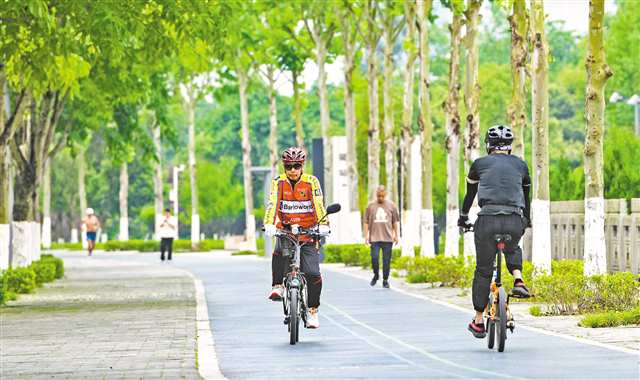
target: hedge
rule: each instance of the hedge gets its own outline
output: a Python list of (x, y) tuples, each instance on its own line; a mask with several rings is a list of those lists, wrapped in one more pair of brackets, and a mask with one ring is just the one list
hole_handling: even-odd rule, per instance
[[(160, 242), (155, 240), (134, 240), (122, 241), (115, 240), (104, 243), (97, 243), (96, 249), (108, 251), (128, 251), (151, 252), (157, 252), (160, 248)], [(207, 240), (202, 240), (196, 245), (195, 249), (192, 249), (190, 240), (175, 240), (173, 244), (174, 252), (208, 251), (213, 250), (219, 250), (224, 249), (224, 240), (217, 240), (209, 239)], [(63, 249), (75, 251), (79, 251), (83, 250), (81, 243), (53, 243), (51, 249)]]
[(53, 281), (64, 276), (64, 262), (59, 258), (47, 254), (41, 256), (41, 260), (35, 261), (27, 267), (11, 269), (0, 272), (0, 305), (4, 305), (7, 301), (16, 299), (16, 294), (24, 294), (33, 292), (36, 288), (44, 283)]

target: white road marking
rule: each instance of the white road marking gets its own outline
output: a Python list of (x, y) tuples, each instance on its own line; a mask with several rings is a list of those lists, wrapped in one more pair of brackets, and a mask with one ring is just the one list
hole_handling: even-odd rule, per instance
[(353, 322), (364, 328), (398, 344), (421, 354), (431, 359), (439, 362), (448, 365), (468, 371), (502, 378), (515, 379), (523, 379), (521, 378), (503, 374), (496, 372), (488, 371), (466, 366), (440, 357), (428, 351), (405, 342), (393, 336), (389, 335), (354, 318), (334, 305), (325, 302), (322, 303), (341, 315)]

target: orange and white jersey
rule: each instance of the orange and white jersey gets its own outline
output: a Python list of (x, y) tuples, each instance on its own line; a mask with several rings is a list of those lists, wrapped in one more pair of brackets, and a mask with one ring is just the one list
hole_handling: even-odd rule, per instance
[[(316, 224), (320, 219), (326, 215), (322, 190), (319, 181), (315, 176), (308, 174), (302, 174), (299, 180), (293, 186), (284, 173), (272, 181), (269, 202), (265, 211), (264, 224), (276, 224), (279, 229), (284, 224), (291, 225), (296, 224), (304, 228), (308, 228)], [(325, 218), (320, 224), (329, 224)]]

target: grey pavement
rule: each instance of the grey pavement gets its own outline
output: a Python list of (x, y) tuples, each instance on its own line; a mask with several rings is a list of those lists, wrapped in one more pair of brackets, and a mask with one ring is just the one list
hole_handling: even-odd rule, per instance
[[(324, 284), (320, 316), (321, 328), (317, 330), (301, 330), (300, 344), (289, 346), (286, 326), (282, 324), (282, 305), (265, 300), (270, 284), (270, 261), (253, 257), (231, 257), (218, 254), (198, 254), (181, 254), (172, 265), (188, 269), (204, 283), (212, 328), (220, 367), (223, 374), (230, 379), (270, 379), (286, 377), (301, 377), (315, 379), (436, 379), (461, 378), (610, 379), (639, 379), (638, 354), (590, 345), (577, 341), (517, 327), (515, 333), (509, 336), (505, 353), (486, 349), (486, 340), (475, 340), (465, 329), (473, 314), (381, 287), (371, 288), (366, 280), (334, 271), (323, 270)], [(139, 255), (139, 260), (155, 260), (148, 255)]]
[[(521, 302), (514, 300), (509, 304), (518, 325), (544, 330), (551, 333), (556, 333), (589, 340), (595, 343), (600, 343), (631, 350), (640, 350), (640, 326), (635, 325), (606, 328), (586, 328), (577, 326), (581, 316), (548, 316), (534, 317), (528, 311), (530, 306), (536, 304), (533, 297), (529, 302)], [(430, 284), (414, 284), (406, 283), (403, 278), (391, 278), (391, 282), (394, 287), (410, 294), (426, 297), (431, 300), (441, 301), (465, 309), (469, 310), (472, 304), (470, 289), (449, 288), (445, 287), (435, 287)], [(348, 267), (341, 264), (324, 264), (325, 268), (365, 280), (370, 280), (373, 272), (357, 267)]]
[(196, 366), (196, 305), (193, 279), (187, 274), (168, 265), (156, 265), (108, 259), (109, 254), (102, 254), (89, 258), (79, 253), (56, 253), (65, 260), (65, 278), (46, 285), (31, 295), (21, 295), (18, 300), (1, 309), (0, 327), (1, 331), (0, 342), (1, 359), (0, 378), (5, 379), (85, 378), (90, 379), (149, 379), (200, 378)]

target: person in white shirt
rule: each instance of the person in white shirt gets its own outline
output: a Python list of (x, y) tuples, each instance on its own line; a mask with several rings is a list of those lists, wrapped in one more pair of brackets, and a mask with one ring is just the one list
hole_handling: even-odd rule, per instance
[(176, 218), (172, 216), (169, 208), (165, 208), (165, 213), (161, 222), (160, 223), (159, 233), (161, 240), (161, 248), (160, 246), (161, 254), (161, 260), (164, 261), (165, 259), (165, 251), (169, 255), (167, 256), (168, 260), (172, 260), (172, 246), (174, 238), (177, 236), (177, 228), (176, 230), (177, 223)]

